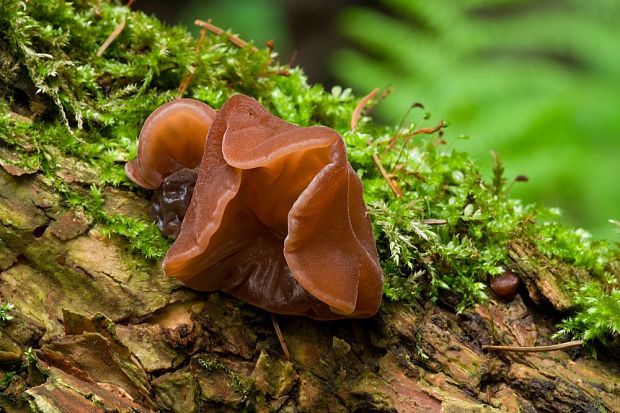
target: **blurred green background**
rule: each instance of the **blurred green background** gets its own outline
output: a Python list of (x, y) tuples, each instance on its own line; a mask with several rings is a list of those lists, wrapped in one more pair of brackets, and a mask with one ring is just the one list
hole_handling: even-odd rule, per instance
[(529, 182), (516, 184), (511, 194), (528, 202), (561, 208), (564, 222), (585, 228), (597, 237), (620, 241), (620, 236), (608, 220), (620, 220), (620, 17), (620, 0), (443, 0), (437, 1), (413, 0), (350, 1), (344, 0), (202, 0), (182, 1), (136, 1), (135, 7), (154, 14), (171, 23), (181, 23), (193, 28), (194, 19), (211, 19), (218, 27), (229, 28), (262, 47), (267, 40), (273, 40), (282, 62), (303, 67), (312, 82), (352, 87), (359, 97), (376, 87), (392, 87), (393, 93), (372, 112), (382, 121), (397, 124), (413, 102), (421, 102), (432, 115), (431, 124), (443, 117), (451, 123), (444, 138), (455, 148), (470, 153), (490, 177), (492, 160), (489, 151), (495, 149), (505, 164), (507, 180), (521, 174), (529, 177)]

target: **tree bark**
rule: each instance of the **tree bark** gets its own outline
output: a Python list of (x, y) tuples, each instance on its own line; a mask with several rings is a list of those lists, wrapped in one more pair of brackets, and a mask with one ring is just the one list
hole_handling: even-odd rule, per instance
[[(291, 359), (285, 360), (269, 314), (221, 293), (198, 293), (163, 275), (158, 262), (148, 261), (131, 253), (125, 240), (107, 236), (80, 213), (65, 207), (37, 173), (19, 173), (9, 168), (0, 170), (0, 300), (15, 304), (14, 317), (0, 328), (0, 369), (18, 373), (1, 385), (0, 408), (8, 412), (102, 412), (301, 411), (460, 412), (501, 411), (620, 412), (620, 364), (617, 357), (602, 355), (598, 361), (577, 350), (536, 353), (485, 352), (480, 347), (485, 344), (537, 345), (549, 344), (559, 310), (564, 310), (566, 299), (556, 284), (584, 274), (568, 265), (545, 261), (524, 240), (514, 243), (510, 255), (525, 286), (511, 303), (494, 300), (458, 314), (446, 306), (384, 302), (378, 315), (370, 319), (323, 322), (297, 317), (277, 316)], [(104, 189), (105, 210), (115, 213), (144, 215), (149, 203), (130, 192), (110, 188)]]

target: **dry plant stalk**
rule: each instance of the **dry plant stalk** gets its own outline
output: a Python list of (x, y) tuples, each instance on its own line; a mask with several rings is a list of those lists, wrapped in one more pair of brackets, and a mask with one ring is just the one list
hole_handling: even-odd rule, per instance
[(521, 352), (544, 352), (561, 350), (573, 348), (581, 346), (583, 344), (583, 340), (576, 340), (568, 342), (554, 345), (538, 346), (514, 346), (492, 345), (483, 345), (482, 350), (502, 351)]
[[(247, 42), (236, 36), (227, 32), (219, 27), (212, 24), (210, 20), (204, 21), (197, 19), (194, 24), (201, 27), (208, 31), (218, 35), (222, 35), (228, 38), (229, 41), (240, 48), (243, 48), (249, 45)], [(253, 45), (250, 49), (254, 52), (259, 51)]]
[(373, 90), (361, 99), (355, 108), (352, 114), (351, 121), (351, 129), (355, 129), (358, 125), (361, 114), (362, 111), (369, 101), (375, 97), (380, 90), (379, 88), (374, 88)]
[(402, 190), (400, 188), (393, 178), (389, 175), (383, 166), (379, 158), (376, 154), (372, 154), (372, 158), (374, 162), (378, 168), (383, 178), (387, 181), (390, 188), (398, 198), (402, 198), (403, 196)]
[(428, 128), (422, 128), (414, 131), (410, 133), (401, 135), (399, 134), (395, 135), (392, 139), (390, 139), (388, 147), (385, 149), (384, 154), (391, 150), (395, 147), (396, 143), (399, 139), (404, 138), (404, 145), (406, 145), (414, 136), (422, 134), (427, 134), (429, 135), (438, 132), (446, 126), (445, 122), (442, 118), (436, 126)]
[[(248, 46), (247, 42), (234, 35), (227, 32), (219, 27), (212, 24), (210, 20), (204, 21), (197, 19), (194, 24), (202, 28), (195, 50), (198, 53), (203, 42), (207, 32), (211, 32), (218, 35), (222, 35), (227, 37), (229, 41), (240, 48)], [(182, 98), (190, 85), (194, 75), (191, 71), (184, 77), (179, 86), (177, 98)], [(252, 46), (251, 49), (254, 53), (259, 50)]]
[[(193, 78), (194, 73), (190, 71), (183, 79), (180, 84), (178, 90), (177, 98), (181, 98), (183, 97)], [(200, 36), (195, 47), (195, 51), (197, 54), (200, 50), (201, 45), (207, 33), (207, 29), (203, 27), (200, 33)]]
[[(126, 19), (123, 19), (115, 28), (112, 32), (100, 47), (95, 55), (100, 58), (103, 54), (122, 32), (126, 25)], [(130, 7), (135, 0), (129, 0), (127, 6)]]
[[(375, 88), (360, 100), (352, 113), (350, 128), (355, 129), (358, 125), (361, 113), (366, 105), (379, 93), (380, 89), (379, 88)], [(387, 182), (390, 188), (398, 198), (402, 198), (403, 194), (395, 180), (388, 174), (377, 155), (373, 153), (372, 157), (373, 161), (379, 170), (382, 176)]]
[(278, 322), (276, 317), (274, 313), (271, 313), (271, 318), (274, 329), (279, 342), (283, 351), (284, 358), (288, 361), (290, 361), (290, 352), (289, 354), (288, 348), (285, 342)]

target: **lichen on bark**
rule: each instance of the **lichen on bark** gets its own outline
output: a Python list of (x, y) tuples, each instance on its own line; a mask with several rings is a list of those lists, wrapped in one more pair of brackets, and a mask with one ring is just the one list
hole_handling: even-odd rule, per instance
[[(301, 70), (280, 65), (271, 50), (235, 47), (225, 36), (208, 35), (197, 53), (194, 40), (183, 27), (170, 27), (117, 3), (100, 0), (2, 0), (0, 30), (0, 301), (16, 305), (0, 326), (0, 407), (7, 411), (200, 411), (470, 411), (530, 410), (620, 411), (618, 360), (613, 354), (618, 345), (618, 249), (608, 243), (593, 241), (582, 231), (561, 226), (549, 212), (510, 199), (498, 160), (492, 182), (486, 182), (468, 155), (443, 149), (441, 136), (420, 137), (421, 120), (402, 128), (382, 126), (364, 116), (355, 130), (349, 123), (358, 100), (347, 90), (308, 85)], [(346, 141), (349, 159), (362, 179), (386, 278), (385, 303), (374, 319), (325, 323), (290, 317), (279, 318), (292, 360), (284, 360), (268, 314), (221, 294), (195, 293), (163, 275), (158, 262), (170, 244), (147, 218), (149, 193), (132, 185), (124, 175), (123, 164), (134, 157), (140, 125), (153, 109), (178, 95), (178, 86), (192, 73), (186, 95), (218, 108), (234, 93), (250, 94), (281, 118), (300, 125), (322, 124), (337, 129)], [(602, 352), (597, 362), (581, 352), (501, 355), (481, 351), (482, 344), (532, 345), (549, 343), (561, 313), (577, 310), (562, 326), (566, 332), (588, 340)], [(508, 268), (520, 276), (524, 285), (513, 302), (505, 303), (493, 296), (485, 282)], [(100, 58), (96, 54), (100, 45), (123, 19), (127, 26)], [(371, 156), (377, 155), (402, 192), (402, 198), (395, 196)]]

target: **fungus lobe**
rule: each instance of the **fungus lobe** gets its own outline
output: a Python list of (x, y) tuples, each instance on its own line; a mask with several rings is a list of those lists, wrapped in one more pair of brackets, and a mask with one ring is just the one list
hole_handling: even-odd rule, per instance
[[(271, 114), (252, 98), (237, 94), (224, 104), (207, 128), (208, 132), (193, 194), (176, 239), (166, 256), (163, 265), (165, 273), (198, 290), (223, 290), (247, 302), (275, 313), (303, 315), (319, 319), (332, 319), (346, 317), (367, 317), (375, 314), (381, 302), (383, 280), (371, 226), (363, 200), (361, 182), (348, 162), (343, 139), (333, 130), (322, 126), (300, 127), (286, 123)], [(140, 170), (140, 177), (156, 175), (149, 170)], [(158, 172), (162, 179), (152, 179), (149, 183), (163, 182), (166, 173)], [(151, 135), (143, 130), (139, 140), (148, 140)], [(181, 129), (167, 144), (184, 134)], [(142, 166), (140, 156), (146, 153), (139, 150), (137, 163)], [(181, 170), (166, 166), (160, 170)]]
[(152, 113), (146, 120), (140, 133), (137, 159), (126, 163), (125, 167), (126, 175), (140, 186), (150, 189), (155, 189), (160, 187), (165, 177), (184, 168), (192, 169), (199, 165), (201, 158), (207, 133), (216, 115), (215, 111), (209, 106), (201, 102), (191, 99), (177, 99), (161, 106)]

